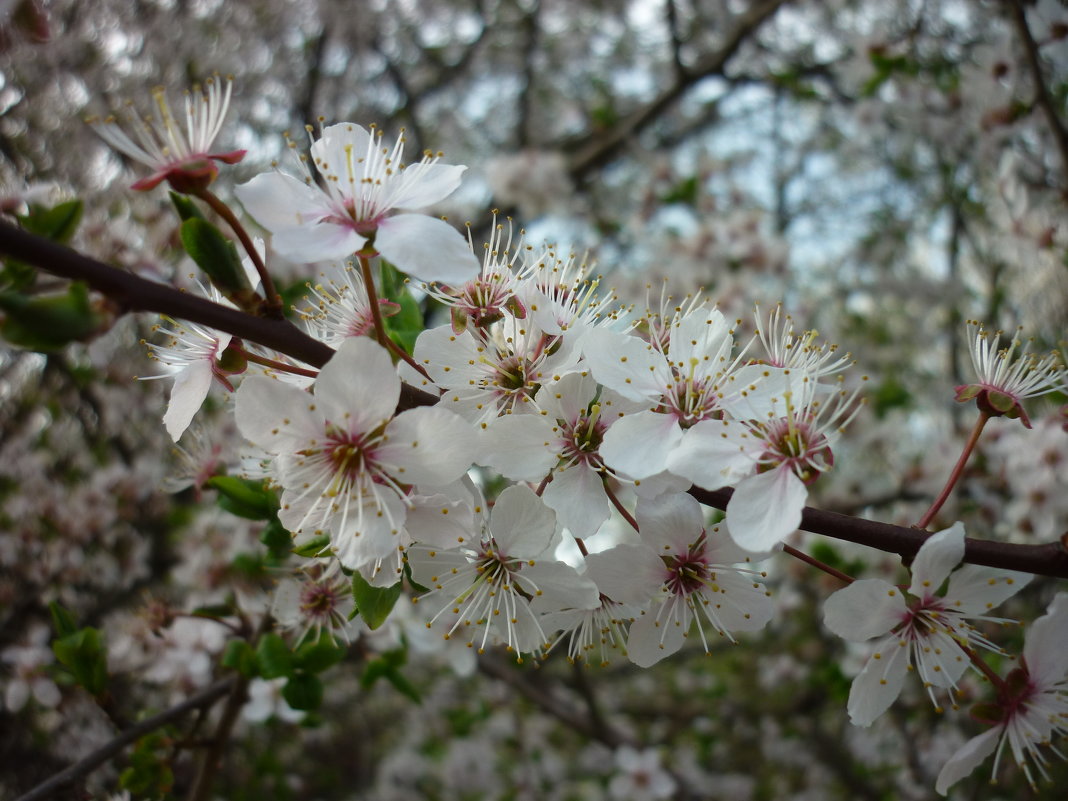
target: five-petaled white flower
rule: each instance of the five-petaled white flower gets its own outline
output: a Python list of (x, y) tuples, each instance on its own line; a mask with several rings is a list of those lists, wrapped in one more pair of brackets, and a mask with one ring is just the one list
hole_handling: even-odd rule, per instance
[[(852, 723), (868, 727), (899, 696), (907, 673), (915, 668), (936, 707), (935, 689), (954, 689), (970, 662), (967, 650), (975, 646), (999, 650), (968, 622), (972, 620), (1007, 622), (986, 613), (1016, 593), (1030, 580), (1030, 575), (969, 564), (951, 573), (964, 556), (965, 530), (960, 522), (928, 538), (919, 550), (911, 567), (912, 581), (907, 591), (911, 599), (898, 587), (880, 579), (858, 580), (830, 596), (824, 605), (824, 622), (835, 635), (857, 642), (879, 637), (871, 657), (852, 685), (847, 707)], [(944, 596), (937, 592), (948, 576), (949, 582)]]
[[(972, 717), (992, 724), (992, 728), (965, 743), (948, 761), (938, 776), (936, 790), (943, 795), (955, 783), (969, 774), (991, 754), (996, 752), (993, 775), (996, 779), (1000, 759), (1006, 744), (1034, 788), (1035, 784), (1028, 761), (1032, 760), (1044, 778), (1049, 779), (1046, 767), (1047, 759), (1038, 747), (1049, 745), (1054, 737), (1068, 735), (1068, 593), (1059, 593), (1050, 605), (1047, 614), (1035, 621), (1025, 639), (1022, 666), (1012, 671), (1000, 685), (996, 702), (978, 705), (972, 709)], [(1053, 748), (1055, 753), (1063, 758), (1063, 754)]]
[(400, 393), (400, 380), (386, 350), (366, 337), (348, 338), (314, 380), (314, 395), (262, 375), (246, 378), (237, 392), (235, 412), (239, 430), (250, 441), (276, 456), (274, 470), (283, 490), (279, 520), (303, 542), (328, 531), (331, 548), (343, 565), (353, 569), (393, 557), (412, 540), (404, 522), (416, 488), (443, 486), (460, 478), (473, 461), (467, 448), (475, 436), (469, 425), (451, 412), (438, 408), (416, 408), (393, 417)]
[(440, 156), (427, 152), (419, 162), (406, 166), (403, 162), (404, 136), (399, 137), (391, 149), (381, 146), (381, 132), (345, 122), (325, 127), (311, 146), (312, 159), (323, 182), (321, 189), (308, 173), (303, 180), (278, 172), (262, 174), (234, 190), (250, 215), (273, 234), (272, 246), (283, 256), (303, 263), (346, 258), (369, 246), (404, 272), (422, 280), (458, 284), (477, 274), (480, 267), (465, 238), (441, 219), (414, 213), (393, 213), (397, 209), (419, 210), (442, 200), (458, 188), (464, 167), (439, 163)]

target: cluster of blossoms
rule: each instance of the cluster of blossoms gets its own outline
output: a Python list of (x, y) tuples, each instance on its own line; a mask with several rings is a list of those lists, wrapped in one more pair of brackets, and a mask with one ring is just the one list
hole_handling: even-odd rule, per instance
[[(273, 609), (283, 628), (344, 632), (352, 606), (340, 575), (358, 573), (374, 588), (408, 582), (425, 627), (482, 649), (499, 643), (518, 656), (542, 656), (559, 645), (571, 659), (605, 663), (618, 654), (649, 667), (695, 639), (707, 652), (714, 637), (759, 630), (773, 617), (773, 607), (757, 567), (799, 526), (809, 486), (832, 467), (837, 436), (858, 412), (857, 391), (844, 389), (849, 360), (778, 310), (756, 315), (754, 335), (739, 342), (740, 326), (700, 296), (624, 308), (600, 291), (599, 280), (580, 258), (513, 242), (510, 226), (497, 225), (479, 260), (468, 242), (444, 221), (418, 212), (452, 194), (464, 169), (428, 152), (412, 166), (403, 164), (404, 137), (388, 148), (379, 132), (344, 122), (312, 133), (311, 166), (301, 157), (302, 180), (277, 171), (259, 176), (236, 190), (247, 211), (268, 234), (267, 251), (333, 271), (301, 312), (310, 335), (336, 350), (319, 372), (254, 346), (241, 345), (237, 367), (225, 360), (232, 338), (206, 330), (178, 331), (168, 346), (152, 346), (155, 358), (179, 369), (175, 394), (166, 424), (177, 440), (216, 379), (233, 393), (237, 429), (258, 451), (256, 462), (280, 495), (279, 520), (309, 557), (302, 579), (282, 583)], [(999, 650), (968, 621), (1003, 622), (986, 614), (1025, 584), (1025, 576), (984, 568), (953, 569), (964, 556), (964, 529), (959, 525), (931, 537), (917, 555), (907, 593), (879, 579), (860, 580), (829, 598), (824, 623), (848, 641), (881, 638), (850, 694), (849, 714), (857, 725), (868, 725), (896, 699), (908, 671), (916, 669), (929, 693), (953, 690), (980, 648)], [(948, 765), (943, 787), (1007, 739), (1019, 760), (1065, 728), (1064, 656), (1028, 642), (1022, 674), (1002, 687), (995, 728)], [(152, 186), (165, 178), (179, 191), (203, 192), (221, 157), (208, 153), (226, 97), (215, 91), (188, 114), (197, 134), (178, 138), (164, 105), (158, 128), (140, 148), (105, 127), (108, 141), (155, 168)], [(1027, 418), (1020, 401), (1065, 385), (1058, 359), (1017, 358), (978, 329), (974, 355), (979, 383), (958, 389), (958, 400), (976, 399), (984, 415)], [(447, 322), (421, 331), (408, 354), (381, 322), (402, 308), (395, 300), (379, 300), (371, 265), (378, 256), (419, 282), (421, 291), (447, 310)], [(689, 488), (734, 490), (722, 522), (711, 524)], [(567, 563), (558, 556), (566, 531), (579, 553)], [(1033, 631), (1060, 627), (1061, 597), (1044, 623)], [(424, 395), (401, 408), (405, 383)], [(264, 369), (233, 386), (252, 361)], [(151, 152), (152, 135), (171, 144)]]

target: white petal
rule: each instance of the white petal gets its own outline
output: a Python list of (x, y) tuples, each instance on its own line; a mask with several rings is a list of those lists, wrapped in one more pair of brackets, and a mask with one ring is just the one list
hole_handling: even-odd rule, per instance
[(678, 554), (684, 552), (697, 541), (704, 530), (704, 519), (700, 504), (690, 495), (683, 493), (666, 493), (653, 499), (639, 498), (635, 514), (641, 538), (657, 554)]
[(320, 417), (308, 407), (316, 405), (311, 395), (294, 387), (264, 376), (252, 376), (245, 378), (235, 394), (235, 418), (238, 429), (244, 437), (266, 451), (276, 454), (293, 453), (308, 446), (309, 441), (324, 436), (324, 426)]
[(673, 324), (669, 331), (670, 343), (669, 351), (671, 360), (688, 368), (690, 364), (703, 362), (707, 357), (712, 366), (712, 370), (716, 371), (725, 366), (720, 357), (728, 357), (733, 346), (733, 339), (724, 315), (717, 309), (707, 307), (702, 305), (684, 316)]
[(359, 125), (351, 122), (341, 122), (326, 127), (322, 129), (320, 138), (313, 142), (310, 148), (313, 159), (320, 171), (326, 171), (338, 177), (338, 187), (348, 186), (350, 164), (358, 187), (360, 179), (363, 175), (364, 167), (360, 160), (366, 159), (370, 147), (374, 146), (369, 132)]
[(952, 570), (963, 559), (965, 544), (965, 531), (962, 522), (957, 522), (950, 528), (930, 536), (920, 548), (911, 566), (912, 582), (909, 588), (909, 593), (918, 598), (928, 598), (935, 594)]
[(685, 478), (694, 484), (709, 491), (735, 484), (755, 471), (756, 460), (765, 446), (758, 438), (751, 436), (745, 426), (733, 420), (704, 420), (683, 432), (681, 444), (668, 456), (667, 467), (671, 473)]
[(532, 565), (526, 562), (520, 568), (516, 582), (533, 596), (531, 603), (532, 608), (539, 613), (559, 611), (565, 609), (595, 609), (599, 604), (599, 595), (597, 587), (591, 579), (581, 575), (572, 567), (562, 562), (548, 561), (537, 561)]
[(807, 489), (802, 481), (785, 465), (770, 471), (747, 478), (737, 486), (727, 506), (726, 524), (732, 538), (741, 547), (754, 552), (768, 552), (800, 526), (802, 513), (807, 496)]
[(210, 357), (192, 362), (177, 374), (171, 390), (168, 406), (163, 418), (164, 425), (174, 441), (178, 441), (207, 397), (213, 379), (213, 362)]
[(258, 175), (248, 182), (235, 188), (235, 193), (247, 211), (263, 228), (274, 233), (279, 230), (314, 223), (331, 213), (328, 198), (317, 188), (284, 173), (271, 172)]
[(824, 624), (836, 635), (851, 641), (861, 642), (887, 633), (901, 622), (908, 610), (901, 590), (880, 579), (862, 579), (854, 582), (845, 588), (834, 593), (824, 602), (823, 613)]
[(660, 624), (656, 623), (657, 611), (655, 607), (647, 612), (631, 625), (627, 643), (627, 656), (638, 667), (649, 667), (680, 650), (684, 642), (686, 633), (681, 626), (667, 620)]
[(606, 432), (599, 453), (610, 468), (635, 479), (643, 479), (666, 470), (669, 456), (678, 446), (682, 439), (682, 430), (673, 416), (649, 411), (645, 411), (625, 416), (612, 424)]
[(590, 369), (597, 381), (618, 392), (628, 399), (657, 401), (661, 396), (666, 382), (670, 380), (670, 369), (664, 356), (642, 339), (625, 333), (602, 328), (594, 328), (582, 337), (580, 344), (582, 351), (590, 365)]
[(329, 523), (331, 534), (331, 548), (343, 566), (355, 570), (375, 561), (395, 557), (398, 548), (411, 544), (405, 529), (406, 507), (402, 500), (391, 492), (380, 492), (381, 507), (367, 501), (360, 507), (354, 502), (343, 517), (339, 511)]
[(1003, 731), (1002, 727), (996, 727), (988, 730), (967, 742), (951, 756), (938, 775), (936, 783), (936, 791), (945, 796), (950, 787), (961, 779), (971, 774), (975, 768), (996, 750), (999, 738)]
[(363, 433), (374, 429), (393, 416), (400, 394), (400, 381), (388, 352), (378, 343), (367, 337), (352, 337), (346, 339), (320, 372), (315, 381), (314, 389), (316, 401), (323, 405), (323, 414), (331, 422), (349, 431)]
[(558, 461), (554, 446), (557, 436), (554, 423), (550, 418), (531, 414), (514, 414), (499, 418), (486, 428), (478, 430), (479, 448), (478, 463), (493, 468), (511, 480), (540, 482)]
[(618, 545), (610, 549), (586, 556), (586, 575), (595, 582), (599, 590), (615, 602), (643, 606), (653, 598), (663, 583), (666, 571), (663, 561), (646, 545)]
[(415, 210), (437, 203), (450, 195), (460, 186), (462, 175), (467, 166), (434, 163), (412, 165), (405, 169), (396, 179), (402, 182), (402, 186), (390, 197), (391, 208)]
[(492, 509), (490, 521), (490, 529), (494, 538), (506, 555), (518, 558), (532, 558), (542, 555), (551, 543), (556, 530), (555, 514), (527, 486), (513, 485), (502, 492)]
[(475, 530), (473, 512), (470, 502), (463, 500), (457, 500), (442, 494), (437, 494), (430, 496), (417, 496), (412, 499), (414, 505), (407, 512), (405, 525), (411, 538), (420, 544), (435, 548), (445, 549), (454, 548), (471, 539)]
[(290, 226), (278, 229), (271, 238), (271, 245), (274, 250), (289, 260), (300, 263), (346, 259), (364, 246), (366, 240), (347, 223), (324, 222), (308, 222), (300, 226)]
[(1062, 592), (1056, 595), (1046, 614), (1035, 620), (1026, 636), (1023, 653), (1032, 681), (1041, 687), (1052, 687), (1055, 683), (1063, 681), (1068, 670), (1068, 593)]
[(1028, 584), (1034, 575), (984, 566), (966, 564), (951, 574), (945, 600), (951, 609), (966, 615), (985, 615)]
[(386, 428), (387, 442), (376, 451), (385, 464), (399, 466), (394, 477), (407, 484), (442, 486), (458, 479), (467, 472), (476, 454), (475, 430), (470, 424), (451, 412), (438, 407), (423, 407), (406, 411), (396, 417)]
[(382, 256), (403, 272), (422, 281), (443, 283), (447, 285), (461, 284), (478, 274), (480, 266), (465, 238), (443, 220), (420, 214), (400, 214), (385, 219), (379, 224), (375, 238), (375, 246)]
[(892, 635), (877, 644), (876, 651), (852, 684), (847, 706), (852, 724), (867, 727), (888, 708), (900, 694), (908, 668), (908, 646), (900, 644), (898, 637)]
[(610, 515), (610, 503), (606, 494), (602, 477), (586, 465), (579, 464), (562, 471), (557, 471), (542, 495), (543, 502), (557, 513), (559, 523), (570, 530), (573, 535), (579, 537), (593, 536)]

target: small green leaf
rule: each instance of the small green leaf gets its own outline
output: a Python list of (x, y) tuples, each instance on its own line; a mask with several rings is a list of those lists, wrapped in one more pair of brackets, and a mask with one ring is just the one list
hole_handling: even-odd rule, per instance
[(387, 619), (402, 591), (402, 586), (400, 581), (390, 587), (384, 588), (375, 587), (369, 584), (359, 572), (354, 572), (352, 579), (352, 591), (357, 610), (368, 627), (373, 630), (379, 628)]
[(0, 292), (0, 309), (6, 313), (0, 321), (0, 333), (11, 343), (27, 349), (46, 352), (56, 350), (74, 341), (86, 339), (100, 328), (103, 318), (94, 311), (89, 301), (88, 289), (84, 283), (74, 281), (64, 293), (32, 296), (14, 292)]
[(188, 254), (226, 296), (246, 296), (252, 293), (243, 267), (234, 244), (228, 239), (212, 224), (200, 217), (191, 217), (183, 222), (180, 231), (180, 237), (184, 248)]
[(240, 674), (248, 678), (255, 677), (257, 670), (257, 659), (256, 654), (247, 641), (240, 639), (233, 639), (228, 642), (222, 656), (222, 662), (223, 666), (237, 670)]
[(317, 677), (308, 673), (298, 673), (287, 681), (282, 690), (282, 695), (291, 708), (298, 710), (314, 710), (320, 706), (323, 698), (323, 685)]
[(87, 627), (53, 642), (53, 650), (59, 662), (69, 669), (76, 681), (94, 696), (102, 695), (107, 686), (107, 656), (102, 637), (97, 629)]
[(277, 557), (286, 555), (292, 542), (292, 534), (275, 518), (271, 518), (260, 534), (259, 540)]
[(179, 194), (173, 191), (169, 191), (169, 196), (181, 219), (184, 221), (192, 219), (205, 219), (204, 216), (193, 201), (187, 197)]
[(268, 633), (261, 638), (256, 649), (256, 657), (260, 675), (264, 678), (269, 679), (292, 675), (294, 669), (292, 653), (284, 641), (278, 634)]
[(330, 535), (321, 535), (293, 548), (291, 553), (303, 557), (312, 558), (320, 556), (330, 545)]
[(384, 678), (400, 692), (417, 704), (421, 703), (421, 698), (416, 688), (399, 672), (406, 662), (408, 656), (405, 648), (399, 648), (384, 652), (379, 657), (368, 662), (360, 679), (361, 688), (368, 689), (374, 685), (378, 680)]
[(49, 610), (51, 615), (53, 628), (59, 638), (69, 636), (77, 632), (78, 628), (77, 622), (72, 613), (56, 602), (49, 602)]
[(254, 520), (269, 520), (274, 518), (279, 507), (278, 495), (272, 490), (267, 488), (263, 481), (246, 479), (233, 476), (214, 476), (207, 481), (206, 485), (215, 489), (220, 493), (218, 503), (224, 510), (241, 517)]
[(317, 642), (305, 644), (298, 648), (295, 655), (295, 664), (298, 668), (313, 674), (320, 673), (342, 660), (347, 653), (347, 649), (328, 636), (323, 636)]
[(83, 210), (83, 202), (76, 199), (61, 203), (51, 208), (34, 205), (31, 206), (28, 214), (18, 218), (24, 229), (30, 232), (57, 242), (64, 244), (70, 240), (76, 230), (81, 218)]

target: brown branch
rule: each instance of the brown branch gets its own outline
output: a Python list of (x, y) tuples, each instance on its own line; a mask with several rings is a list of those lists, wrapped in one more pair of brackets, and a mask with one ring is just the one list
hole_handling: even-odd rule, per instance
[(211, 705), (231, 691), (239, 680), (232, 676), (216, 682), (174, 707), (131, 726), (105, 745), (21, 796), (15, 801), (42, 801), (53, 796), (63, 787), (87, 775), (120, 752), (128, 745), (153, 731), (177, 720), (191, 711)]
[(734, 29), (720, 48), (701, 59), (692, 67), (679, 69), (674, 83), (646, 105), (636, 110), (614, 127), (593, 139), (571, 158), (568, 171), (577, 180), (591, 170), (607, 163), (630, 141), (656, 120), (692, 86), (706, 77), (722, 74), (727, 63), (750, 36), (788, 0), (764, 0), (755, 4), (746, 12), (737, 17)]
[(1010, 5), (1014, 23), (1026, 53), (1028, 65), (1035, 83), (1035, 100), (1043, 111), (1058, 148), (1066, 178), (1068, 178), (1068, 129), (1059, 114), (1044, 78), (1038, 47), (1030, 30), (1026, 17), (1026, 12), (1020, 0), (1010, 0)]
[[(320, 368), (334, 353), (329, 347), (305, 334), (288, 322), (255, 317), (157, 283), (151, 282), (94, 260), (4, 223), (0, 223), (0, 252), (61, 276), (84, 281), (117, 302), (126, 311), (155, 311), (209, 326), (266, 346)], [(806, 507), (800, 528), (806, 531), (860, 544), (911, 559), (928, 536), (928, 532)], [(966, 541), (965, 562), (1068, 579), (1068, 536), (1067, 532), (1060, 542), (1030, 545), (970, 539)], [(439, 398), (402, 383), (401, 409), (436, 404)], [(724, 510), (733, 492), (729, 489), (709, 491), (694, 487), (689, 491), (699, 502)]]

